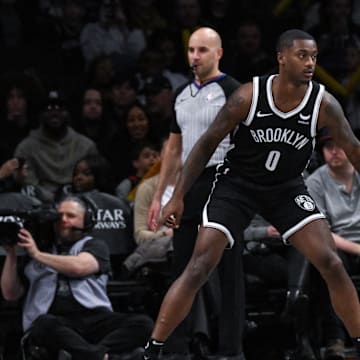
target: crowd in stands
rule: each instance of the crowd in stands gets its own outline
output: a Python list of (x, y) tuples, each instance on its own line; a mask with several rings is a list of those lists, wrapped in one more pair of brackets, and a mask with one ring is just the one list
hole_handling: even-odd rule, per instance
[[(359, 6), (355, 0), (331, 1), (329, 7), (326, 1), (302, 1), (289, 5), (280, 11), (277, 7), (278, 1), (239, 2), (228, 0), (206, 2), (201, 0), (147, 1), (138, 0), (131, 2), (117, 0), (91, 1), (12, 1), (2, 3), (0, 23), (0, 46), (2, 55), (0, 60), (1, 132), (1, 163), (24, 151), (24, 143), (17, 148), (21, 140), (37, 135), (29, 132), (41, 125), (45, 108), (49, 108), (49, 96), (56, 91), (59, 97), (58, 102), (69, 126), (94, 142), (99, 153), (109, 161), (117, 183), (134, 174), (131, 156), (135, 144), (146, 140), (158, 145), (169, 131), (169, 125), (172, 115), (172, 101), (175, 90), (191, 78), (186, 58), (186, 44), (190, 33), (199, 26), (210, 26), (218, 31), (223, 40), (224, 54), (221, 68), (242, 83), (251, 80), (253, 75), (273, 72), (276, 65), (272, 52), (274, 40), (278, 34), (289, 26), (303, 28), (313, 34), (318, 41), (320, 50), (318, 64), (325, 73), (319, 71), (318, 80), (324, 82), (346, 106), (348, 118), (355, 129), (360, 125), (358, 106), (359, 88), (357, 78), (359, 58)], [(60, 185), (69, 180), (69, 168), (62, 175), (46, 173), (46, 177), (55, 175)]]
[[(221, 0), (13, 0), (0, 2), (0, 193), (18, 193), (31, 198), (35, 205), (51, 206), (72, 194), (87, 193), (97, 212), (94, 235), (105, 238), (110, 249), (112, 278), (128, 279), (147, 259), (166, 260), (171, 252), (172, 229), (163, 228), (153, 235), (145, 225), (161, 162), (161, 149), (168, 136), (173, 115), (173, 100), (178, 89), (193, 78), (187, 59), (187, 45), (190, 34), (201, 26), (212, 27), (221, 35), (224, 52), (220, 69), (242, 83), (250, 81), (253, 76), (276, 72), (276, 58), (273, 53), (275, 39), (284, 29), (302, 28), (314, 36), (319, 46), (318, 64), (315, 80), (323, 83), (340, 102), (355, 134), (360, 136), (360, 0), (310, 0), (295, 1), (255, 0), (247, 1)], [(283, 286), (291, 289), (287, 271), (288, 256), (276, 251), (265, 257), (245, 251), (245, 270), (259, 277), (270, 286)], [(316, 181), (326, 172), (321, 147), (308, 167), (309, 185), (314, 184), (314, 198), (320, 197), (321, 210), (330, 216), (342, 216), (326, 208), (328, 199), (333, 193), (322, 194), (326, 187), (316, 188)], [(275, 228), (257, 218), (245, 234), (245, 242), (260, 242), (265, 239), (280, 243), (280, 236)], [(359, 262), (348, 255), (343, 255), (352, 274), (360, 274)], [(338, 327), (335, 338), (324, 339), (334, 346), (334, 340), (340, 340), (340, 347), (347, 343), (343, 329)], [(354, 190), (345, 186), (344, 193), (359, 192), (359, 179), (354, 177)], [(348, 239), (360, 243), (360, 234), (357, 227)], [(334, 233), (343, 226), (331, 218)], [(160, 249), (147, 244), (147, 240), (158, 241)], [(163, 204), (169, 199), (172, 188), (166, 192)], [(9, 207), (15, 209), (18, 204), (9, 202)]]

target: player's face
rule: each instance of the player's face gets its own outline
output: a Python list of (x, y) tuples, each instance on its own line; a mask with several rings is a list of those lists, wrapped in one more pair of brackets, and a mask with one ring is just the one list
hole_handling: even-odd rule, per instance
[(278, 56), (279, 63), (282, 71), (286, 73), (290, 80), (294, 81), (296, 83), (308, 83), (312, 79), (314, 75), (318, 52), (317, 46), (315, 41), (311, 40), (294, 40), (292, 47), (286, 48), (279, 53)]

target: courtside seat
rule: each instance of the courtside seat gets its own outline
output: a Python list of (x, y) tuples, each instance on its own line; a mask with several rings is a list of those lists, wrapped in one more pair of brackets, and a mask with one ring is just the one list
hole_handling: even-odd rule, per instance
[(255, 276), (250, 275), (246, 275), (246, 316), (249, 321), (264, 322), (278, 320), (284, 308), (286, 300), (286, 296), (287, 288), (270, 288), (263, 283), (260, 279)]
[(170, 283), (171, 276), (170, 273), (170, 262), (163, 262), (159, 263), (148, 263), (143, 266), (128, 278), (124, 277), (115, 279), (113, 278), (109, 280), (107, 290), (108, 295), (112, 303), (114, 310), (122, 312), (142, 312), (147, 314), (153, 318), (156, 316), (163, 297)]

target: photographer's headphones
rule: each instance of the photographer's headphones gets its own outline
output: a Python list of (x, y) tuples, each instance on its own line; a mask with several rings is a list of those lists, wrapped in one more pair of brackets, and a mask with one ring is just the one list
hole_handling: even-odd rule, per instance
[(86, 210), (85, 212), (84, 219), (84, 231), (88, 232), (89, 231), (93, 229), (96, 224), (97, 214), (97, 207), (93, 200), (91, 199), (87, 196), (83, 194), (83, 195), (80, 196), (80, 199), (84, 202)]

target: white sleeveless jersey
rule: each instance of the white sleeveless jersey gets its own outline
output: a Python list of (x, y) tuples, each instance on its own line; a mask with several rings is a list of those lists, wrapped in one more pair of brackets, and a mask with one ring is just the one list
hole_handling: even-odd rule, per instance
[(239, 125), (233, 136), (232, 147), (227, 153), (226, 162), (231, 172), (258, 184), (270, 185), (282, 183), (301, 175), (307, 164), (314, 148), (317, 129), (317, 121), (320, 106), (324, 92), (324, 86), (310, 80), (306, 94), (299, 105), (291, 111), (285, 113), (279, 110), (275, 105), (272, 93), (272, 81), (276, 75), (260, 77), (255, 77), (253, 81), (253, 96), (250, 110), (247, 119)]

